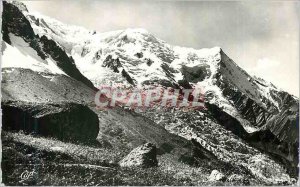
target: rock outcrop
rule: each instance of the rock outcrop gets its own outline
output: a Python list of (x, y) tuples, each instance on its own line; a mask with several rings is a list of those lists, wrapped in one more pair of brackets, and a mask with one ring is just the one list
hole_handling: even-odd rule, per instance
[(97, 137), (99, 130), (99, 121), (97, 115), (87, 107), (83, 105), (72, 103), (54, 103), (40, 104), (20, 102), (1, 102), (3, 115), (2, 129), (8, 131), (18, 131), (22, 130), (26, 133), (30, 133), (44, 136), (49, 137), (53, 137), (65, 141), (79, 141), (85, 143), (95, 141)]

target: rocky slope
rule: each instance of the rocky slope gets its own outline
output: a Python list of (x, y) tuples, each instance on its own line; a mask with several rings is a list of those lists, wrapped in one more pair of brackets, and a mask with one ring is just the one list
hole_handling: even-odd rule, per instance
[[(292, 183), (298, 176), (298, 161), (299, 127), (298, 123), (299, 103), (297, 98), (259, 78), (251, 76), (241, 68), (218, 47), (198, 50), (170, 45), (142, 29), (131, 29), (102, 33), (87, 30), (80, 27), (67, 25), (48, 17), (28, 11), (25, 5), (15, 2), (11, 3), (3, 2), (3, 24), (2, 28), (3, 38), (2, 53), (3, 57), (2, 72), (2, 94), (5, 107), (9, 107), (5, 102), (18, 101), (35, 103), (30, 107), (35, 108), (46, 102), (46, 106), (57, 102), (78, 103), (74, 106), (86, 105), (98, 116), (99, 124), (98, 140), (99, 145), (124, 156), (134, 148), (146, 142), (154, 143), (158, 150), (158, 166), (166, 172), (170, 167), (174, 169), (173, 177), (188, 176), (193, 181), (192, 185), (198, 184), (201, 177), (209, 178), (211, 171), (205, 171), (207, 168), (219, 170), (225, 173), (225, 178), (238, 175), (245, 179), (244, 184), (281, 184)], [(201, 88), (205, 93), (205, 110), (184, 111), (179, 108), (163, 110), (157, 105), (142, 112), (129, 110), (120, 106), (106, 111), (100, 111), (93, 105), (96, 88), (104, 85), (124, 87), (128, 89), (141, 88), (146, 90), (152, 86), (160, 86), (166, 88)], [(203, 170), (195, 173), (190, 173), (191, 167)]]

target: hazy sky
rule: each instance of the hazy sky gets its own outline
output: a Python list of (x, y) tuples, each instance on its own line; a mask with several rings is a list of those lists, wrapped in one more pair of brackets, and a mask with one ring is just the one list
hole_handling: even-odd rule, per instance
[(65, 1), (26, 1), (25, 3), (30, 11), (37, 11), (45, 15), (52, 17), (69, 24), (81, 25), (89, 29), (101, 32), (130, 28), (144, 28), (159, 38), (171, 44), (196, 48), (208, 48), (216, 46), (220, 46), (236, 63), (251, 74), (255, 74), (267, 80), (272, 82), (277, 86), (299, 97), (299, 11), (300, 7), (298, 1), (253, 1), (249, 2), (243, 1), (239, 2), (219, 1), (180, 1), (126, 0), (121, 1), (115, 0), (103, 0), (99, 1), (85, 0), (67, 0)]

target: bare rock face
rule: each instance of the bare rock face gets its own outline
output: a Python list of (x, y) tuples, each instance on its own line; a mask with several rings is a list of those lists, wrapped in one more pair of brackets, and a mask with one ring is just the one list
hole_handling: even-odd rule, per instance
[(149, 167), (153, 167), (158, 165), (158, 162), (156, 157), (157, 155), (156, 147), (154, 144), (150, 143), (146, 143), (136, 148), (130, 152), (127, 156), (122, 159), (119, 163), (121, 167), (130, 167), (134, 166)]

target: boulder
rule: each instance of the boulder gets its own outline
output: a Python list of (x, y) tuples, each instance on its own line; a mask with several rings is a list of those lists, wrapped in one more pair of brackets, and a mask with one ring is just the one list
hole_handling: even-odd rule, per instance
[(225, 177), (222, 173), (217, 170), (213, 170), (208, 178), (208, 181), (222, 181), (226, 178)]
[(122, 167), (130, 167), (134, 166), (145, 167), (153, 167), (158, 165), (157, 156), (156, 146), (154, 144), (150, 143), (146, 143), (138, 147), (133, 150), (125, 157), (119, 162), (119, 165)]
[(2, 120), (2, 129), (8, 131), (19, 131), (21, 130), (27, 133), (35, 134), (48, 137), (53, 137), (65, 141), (79, 141), (84, 143), (89, 142), (95, 141), (98, 135), (99, 129), (99, 120), (97, 115), (91, 110), (86, 106), (80, 104), (72, 103), (45, 103), (41, 104), (25, 102), (15, 102), (10, 101), (6, 102), (2, 102), (1, 106), (2, 108)]

